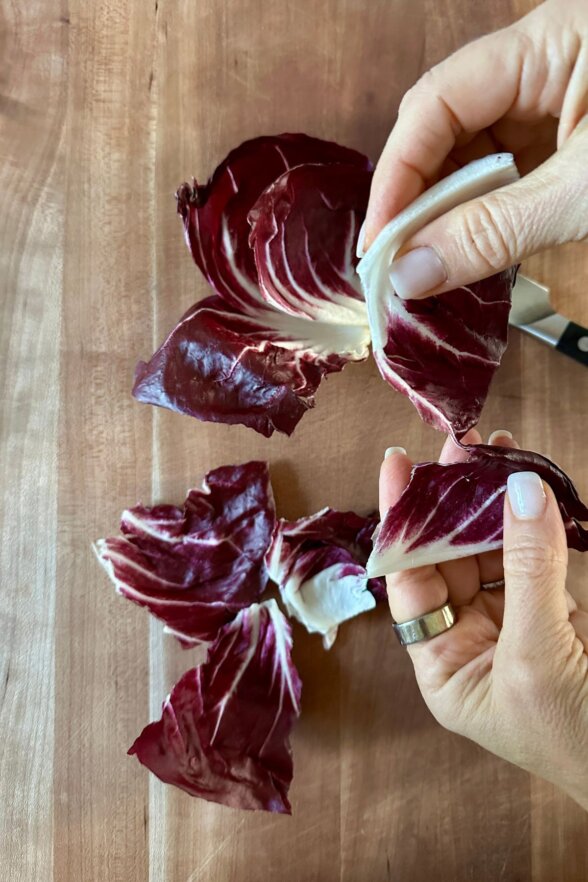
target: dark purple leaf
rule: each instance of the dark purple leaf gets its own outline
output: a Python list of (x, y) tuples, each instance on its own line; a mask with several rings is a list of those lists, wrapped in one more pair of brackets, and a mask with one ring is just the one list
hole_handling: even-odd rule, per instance
[(293, 725), (300, 712), (301, 683), (291, 658), (291, 630), (274, 600), (244, 609), (220, 632), (204, 664), (185, 673), (164, 703), (161, 719), (148, 725), (128, 751), (163, 781), (172, 784), (195, 796), (236, 808), (291, 813), (288, 793), (293, 771), (289, 737)]
[(511, 155), (496, 155), (472, 163), (430, 188), (389, 223), (380, 233), (357, 267), (367, 301), (374, 356), (384, 379), (413, 402), (423, 420), (458, 439), (477, 423), (493, 376), (506, 346), (510, 297), (516, 274), (514, 267), (475, 284), (423, 300), (401, 300), (394, 291), (389, 276), (390, 264), (399, 248), (417, 230), (457, 205), (517, 179), (518, 175)]
[(99, 540), (95, 546), (98, 558), (121, 595), (146, 608), (186, 645), (214, 640), (220, 627), (235, 617), (240, 610), (258, 600), (266, 586), (268, 577), (264, 559), (275, 521), (275, 513), (267, 463), (253, 461), (240, 466), (224, 466), (207, 473), (202, 490), (191, 489), (182, 508), (169, 505), (159, 505), (149, 508), (139, 505), (123, 512), (121, 523), (122, 536)]
[(423, 420), (441, 431), (451, 432), (457, 439), (477, 424), (494, 374), (499, 365), (506, 346), (510, 297), (516, 274), (516, 267), (472, 285), (430, 298), (404, 301), (392, 293), (388, 302), (386, 315), (387, 339), (383, 348), (374, 350), (374, 355), (382, 376), (391, 386), (409, 397)]
[(358, 233), (366, 211), (372, 173), (357, 165), (301, 165), (284, 174), (263, 192), (249, 215), (251, 226), (250, 244), (253, 248), (262, 296), (276, 309), (296, 316), (341, 324), (367, 326), (367, 314), (359, 279), (355, 270), (357, 259), (355, 255)]
[(409, 483), (396, 504), (389, 509), (378, 532), (367, 568), (369, 576), (380, 576), (393, 572), (481, 553), (502, 547), (504, 493), (509, 474), (520, 471), (534, 471), (551, 487), (558, 501), (565, 527), (569, 547), (584, 551), (588, 551), (588, 531), (578, 522), (588, 520), (588, 507), (581, 502), (571, 481), (561, 469), (545, 457), (530, 451), (483, 445), (470, 445), (465, 448), (468, 452), (468, 461), (444, 465), (431, 462), (419, 464), (413, 467)]
[(278, 585), (288, 613), (303, 623), (309, 632), (322, 634), (325, 647), (330, 648), (336, 637), (338, 626), (343, 622), (374, 607), (377, 601), (386, 598), (384, 579), (367, 579), (365, 566), (372, 547), (371, 537), (378, 522), (377, 514), (362, 517), (352, 512), (338, 512), (326, 507), (314, 515), (291, 522), (283, 519), (278, 521), (266, 559), (270, 576)]
[(133, 394), (138, 401), (161, 406), (208, 421), (244, 424), (269, 437), (276, 430), (290, 434), (306, 410), (314, 406), (314, 394), (324, 374), (341, 370), (349, 360), (361, 360), (366, 357), (369, 337), (365, 328), (332, 325), (293, 318), (266, 308), (258, 317), (243, 316), (215, 296), (196, 304), (186, 313), (148, 363), (140, 362), (136, 370)]
[(182, 217), (187, 242), (195, 261), (211, 285), (223, 299), (237, 309), (247, 311), (259, 307), (261, 300), (253, 254), (248, 245), (249, 228), (247, 218), (250, 211), (263, 191), (285, 172), (296, 166), (307, 163), (346, 163), (365, 169), (371, 168), (368, 159), (360, 153), (332, 142), (315, 138), (302, 134), (284, 134), (260, 137), (245, 142), (231, 152), (217, 168), (206, 185), (182, 184), (177, 193), (178, 211)]

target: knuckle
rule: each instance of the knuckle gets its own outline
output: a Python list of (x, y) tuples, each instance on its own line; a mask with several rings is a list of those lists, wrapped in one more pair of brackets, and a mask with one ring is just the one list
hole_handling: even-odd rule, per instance
[(477, 268), (485, 273), (507, 267), (513, 262), (520, 250), (516, 229), (511, 217), (511, 211), (497, 199), (486, 198), (477, 202), (470, 211), (463, 212), (461, 236), (464, 249), (473, 259)]
[(419, 78), (406, 92), (401, 102), (401, 106), (405, 101), (409, 102), (420, 95), (429, 91), (430, 88), (434, 79), (434, 75), (432, 69), (429, 69), (422, 74)]
[(526, 30), (521, 21), (515, 23), (508, 29), (513, 43), (513, 51), (517, 52), (521, 58), (525, 58), (537, 52), (540, 48), (535, 40), (531, 31)]
[(435, 67), (426, 71), (404, 94), (400, 102), (398, 111), (399, 115), (420, 105), (424, 99), (429, 98), (436, 90), (436, 79)]
[(536, 580), (546, 576), (552, 577), (554, 573), (566, 567), (566, 563), (558, 552), (553, 547), (537, 536), (522, 534), (514, 545), (504, 547), (503, 555), (505, 572), (509, 575), (519, 577), (523, 576), (527, 578)]
[(419, 82), (410, 87), (404, 94), (399, 104), (398, 111), (399, 116), (405, 113), (407, 109), (409, 109), (418, 95), (418, 88)]

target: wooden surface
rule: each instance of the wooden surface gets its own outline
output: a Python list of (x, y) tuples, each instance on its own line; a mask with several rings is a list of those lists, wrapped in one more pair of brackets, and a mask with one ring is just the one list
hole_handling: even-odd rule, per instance
[[(138, 499), (178, 501), (209, 467), (254, 456), (270, 459), (280, 514), (296, 517), (326, 504), (363, 510), (375, 504), (377, 471), (386, 445), (403, 443), (417, 460), (436, 454), (441, 438), (421, 424), (410, 406), (381, 383), (371, 362), (329, 378), (292, 439), (265, 439), (241, 427), (212, 426), (134, 403), (128, 394), (135, 360), (149, 355), (179, 314), (206, 290), (184, 246), (173, 200), (176, 185), (193, 173), (204, 178), (232, 145), (260, 133), (299, 129), (379, 154), (402, 94), (423, 70), (465, 41), (513, 19), (531, 5), (520, 0), (331, 0), (288, 3), (257, 0), (25, 0), (0, 0), (0, 356), (2, 368), (0, 483), (2, 491), (0, 729), (0, 879), (17, 882), (253, 882), (276, 878), (289, 882), (377, 881), (574, 882), (588, 878), (587, 817), (559, 792), (436, 726), (420, 699), (406, 654), (395, 644), (384, 608), (344, 626), (332, 652), (295, 627), (295, 657), (304, 681), (303, 715), (294, 737), (293, 818), (232, 812), (163, 786), (124, 752), (147, 721), (159, 715), (160, 701), (191, 659), (139, 610), (114, 595), (90, 552), (90, 540), (115, 530), (120, 509)], [(510, 428), (525, 445), (554, 456), (588, 494), (586, 370), (515, 333), (483, 416), (483, 429)], [(534, 273), (551, 284), (560, 307), (588, 321), (586, 252), (576, 245), (572, 253), (535, 259)], [(578, 594), (586, 582), (586, 563), (574, 556), (570, 586)]]

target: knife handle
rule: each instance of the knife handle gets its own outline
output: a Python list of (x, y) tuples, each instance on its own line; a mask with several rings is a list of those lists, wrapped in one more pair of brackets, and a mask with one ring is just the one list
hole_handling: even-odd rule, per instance
[(588, 367), (588, 329), (570, 321), (567, 326), (556, 345), (556, 349)]

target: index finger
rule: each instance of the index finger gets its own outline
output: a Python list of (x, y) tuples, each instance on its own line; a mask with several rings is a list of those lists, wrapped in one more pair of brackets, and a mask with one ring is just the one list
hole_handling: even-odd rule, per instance
[[(386, 577), (390, 610), (394, 620), (398, 622), (405, 622), (439, 608), (447, 601), (448, 595), (447, 587), (443, 578), (433, 564), (392, 574)], [(380, 479), (380, 510), (383, 519), (389, 507), (396, 503), (409, 481), (412, 467), (412, 463), (402, 448), (392, 448), (387, 454), (381, 466)]]
[(523, 63), (525, 42), (516, 28), (510, 28), (488, 35), (465, 46), (426, 73), (405, 95), (399, 107), (398, 117), (375, 169), (366, 217), (364, 247), (368, 247), (386, 223), (424, 191), (429, 182), (436, 177), (458, 138), (465, 133), (476, 132), (493, 124), (508, 112), (516, 112)]

